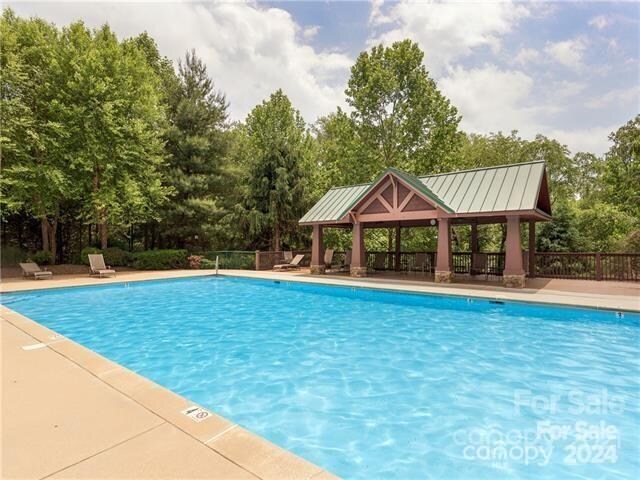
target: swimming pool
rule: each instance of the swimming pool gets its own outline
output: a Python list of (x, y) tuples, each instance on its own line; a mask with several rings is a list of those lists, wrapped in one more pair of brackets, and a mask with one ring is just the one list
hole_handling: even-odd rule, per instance
[(8, 294), (1, 297), (5, 305), (345, 478), (444, 478), (448, 479), (637, 478), (640, 470), (640, 315), (627, 313), (620, 319), (615, 312), (510, 303), (498, 304), (483, 300), (225, 277), (192, 278)]

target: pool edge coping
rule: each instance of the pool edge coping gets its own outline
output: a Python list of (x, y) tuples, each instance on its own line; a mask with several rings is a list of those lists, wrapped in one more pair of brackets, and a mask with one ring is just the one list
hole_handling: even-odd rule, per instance
[[(0, 318), (36, 340), (87, 372), (98, 380), (140, 406), (173, 426), (236, 465), (260, 479), (277, 478), (281, 475), (298, 474), (293, 477), (307, 480), (338, 479), (336, 475), (321, 467), (214, 412), (143, 376), (52, 330), (0, 303)], [(199, 423), (191, 419), (182, 411), (195, 406), (208, 411), (211, 415)], [(238, 442), (242, 443), (244, 455), (238, 453)]]
[[(585, 309), (600, 311), (622, 312), (636, 314), (640, 314), (640, 305), (636, 308), (626, 306), (604, 305), (598, 304), (590, 305), (578, 300), (574, 301), (569, 300), (577, 294), (557, 290), (541, 295), (552, 295), (564, 297), (564, 301), (543, 298), (531, 299), (514, 298), (514, 295), (535, 294), (531, 289), (525, 289), (501, 292), (487, 291), (471, 288), (453, 288), (445, 286), (404, 284), (390, 284), (380, 280), (371, 283), (366, 279), (342, 279), (331, 277), (321, 278), (317, 276), (310, 277), (305, 275), (246, 270), (239, 270), (231, 269), (218, 271), (217, 275), (237, 278), (260, 279), (267, 281), (281, 281), (305, 284), (340, 287), (420, 295), (436, 295), (457, 298), (468, 298), (480, 300), (493, 300), (518, 304)], [(215, 270), (201, 270), (197, 271), (179, 270), (179, 275), (161, 276), (150, 278), (131, 278), (125, 279), (109, 278), (107, 282), (92, 284), (83, 284), (58, 286), (49, 284), (34, 288), (18, 289), (6, 289), (0, 286), (0, 296), (6, 294), (17, 294), (42, 291), (70, 289), (75, 288), (90, 288), (111, 285), (168, 280), (176, 280), (212, 276), (216, 276)], [(152, 272), (162, 275), (165, 271)]]
[(460, 291), (437, 291), (443, 287), (427, 285), (422, 286), (406, 284), (396, 285), (387, 284), (365, 283), (360, 279), (354, 280), (343, 280), (330, 277), (325, 279), (294, 276), (284, 276), (285, 274), (276, 273), (279, 277), (238, 273), (243, 271), (220, 271), (217, 275), (232, 277), (296, 283), (335, 287), (354, 288), (403, 294), (430, 296), (438, 296), (458, 298), (468, 298), (479, 300), (497, 301), (518, 304), (570, 308), (640, 314), (640, 306), (636, 309), (621, 306), (591, 305), (586, 305), (578, 303), (561, 302), (542, 299), (531, 300), (511, 298), (510, 293), (516, 294), (520, 291), (510, 292), (505, 292), (490, 294), (474, 289), (460, 289)]

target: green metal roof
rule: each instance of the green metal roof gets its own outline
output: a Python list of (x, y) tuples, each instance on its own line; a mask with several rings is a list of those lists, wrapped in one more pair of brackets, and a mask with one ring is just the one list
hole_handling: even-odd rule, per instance
[(525, 163), (475, 169), (428, 176), (417, 177), (393, 168), (386, 170), (372, 183), (332, 188), (300, 219), (300, 223), (340, 221), (387, 173), (391, 172), (434, 202), (444, 210), (450, 213), (487, 213), (503, 211), (534, 210), (537, 204), (539, 191), (544, 177), (545, 165), (543, 161)]
[(537, 204), (538, 194), (544, 173), (545, 165), (543, 161), (533, 162), (469, 170), (429, 176), (420, 177), (420, 181), (428, 187), (446, 203), (456, 213), (482, 213), (504, 211), (527, 210), (534, 210)]

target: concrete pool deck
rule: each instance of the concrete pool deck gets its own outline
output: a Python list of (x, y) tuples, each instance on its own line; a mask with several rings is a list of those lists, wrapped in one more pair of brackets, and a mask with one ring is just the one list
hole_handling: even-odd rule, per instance
[[(3, 478), (176, 478), (303, 479), (324, 480), (336, 477), (318, 467), (280, 448), (213, 413), (199, 423), (181, 413), (195, 404), (180, 396), (1, 305), (2, 381), (2, 442), (1, 469)], [(442, 286), (409, 277), (381, 276), (358, 279), (331, 275), (311, 276), (305, 271), (284, 273), (243, 271), (223, 271), (225, 275), (419, 292), (640, 311), (640, 285), (612, 282), (550, 282), (537, 288), (510, 290), (495, 286), (459, 284)], [(0, 288), (2, 292), (94, 285), (207, 275), (214, 272), (185, 270), (164, 272), (123, 272), (115, 278), (105, 279), (74, 275), (60, 275), (48, 280), (5, 279)]]
[(1, 306), (2, 382), (2, 478), (200, 478), (223, 479), (297, 479), (327, 480), (337, 477), (211, 412), (204, 420), (197, 422), (183, 414), (195, 404), (178, 395), (13, 311)]

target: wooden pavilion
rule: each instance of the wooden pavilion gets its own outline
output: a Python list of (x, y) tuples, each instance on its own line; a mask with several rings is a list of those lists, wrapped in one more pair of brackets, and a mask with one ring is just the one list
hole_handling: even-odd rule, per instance
[[(325, 270), (324, 259), (323, 228), (349, 228), (353, 230), (350, 276), (360, 277), (367, 275), (367, 267), (364, 234), (364, 228), (396, 228), (395, 257), (400, 258), (401, 228), (427, 226), (437, 227), (438, 235), (434, 277), (436, 282), (451, 282), (453, 278), (451, 241), (451, 227), (455, 225), (471, 225), (471, 254), (478, 253), (478, 225), (485, 224), (507, 223), (503, 282), (508, 287), (524, 287), (525, 270), (520, 235), (520, 224), (527, 221), (529, 227), (529, 252), (535, 252), (535, 222), (551, 220), (551, 210), (545, 162), (539, 161), (417, 177), (394, 168), (387, 169), (372, 183), (332, 188), (300, 219), (299, 224), (313, 226), (311, 265), (311, 273), (322, 274)], [(528, 261), (533, 262), (532, 253)]]

